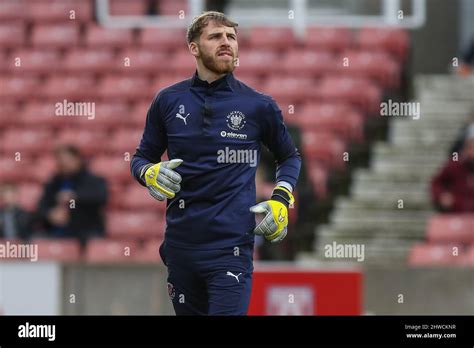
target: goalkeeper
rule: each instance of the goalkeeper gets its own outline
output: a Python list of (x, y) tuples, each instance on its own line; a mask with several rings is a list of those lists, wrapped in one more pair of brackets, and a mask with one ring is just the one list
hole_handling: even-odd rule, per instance
[[(288, 208), (294, 201), (292, 193), (299, 175), (301, 158), (284, 124), (281, 112), (272, 98), (256, 91), (236, 79), (232, 73), (238, 57), (237, 24), (218, 12), (205, 12), (193, 20), (187, 31), (187, 40), (190, 53), (195, 57), (197, 70), (193, 77), (161, 90), (154, 99), (148, 111), (143, 136), (131, 163), (131, 172), (138, 182), (147, 188), (152, 196), (159, 201), (167, 201), (165, 239), (160, 248), (160, 255), (168, 269), (168, 292), (177, 315), (246, 315), (249, 303), (252, 283), (254, 234), (262, 235), (271, 242), (280, 242), (287, 234)], [(253, 152), (258, 162), (262, 143), (272, 152), (277, 162), (275, 190), (269, 200), (256, 204), (255, 174), (256, 164), (248, 160)], [(263, 219), (256, 227), (255, 214), (263, 214)], [(166, 150), (170, 160), (161, 162), (161, 157)]]

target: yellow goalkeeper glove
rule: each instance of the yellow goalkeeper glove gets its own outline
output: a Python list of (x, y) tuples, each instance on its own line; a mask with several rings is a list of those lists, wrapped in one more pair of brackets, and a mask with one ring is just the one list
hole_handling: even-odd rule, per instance
[(163, 201), (168, 198), (169, 199), (175, 197), (175, 194), (180, 191), (180, 183), (182, 179), (179, 173), (173, 170), (181, 164), (184, 161), (180, 159), (173, 159), (173, 160), (161, 162), (156, 164), (148, 164), (141, 169), (141, 176), (148, 189), (151, 196), (159, 201)]
[(274, 243), (282, 241), (287, 236), (288, 214), (288, 206), (292, 206), (294, 203), (294, 198), (291, 192), (283, 186), (277, 186), (272, 193), (271, 199), (260, 203), (250, 208), (250, 211), (256, 213), (262, 213), (266, 214), (262, 221), (258, 224), (254, 230), (254, 233), (258, 235), (263, 235), (265, 239)]

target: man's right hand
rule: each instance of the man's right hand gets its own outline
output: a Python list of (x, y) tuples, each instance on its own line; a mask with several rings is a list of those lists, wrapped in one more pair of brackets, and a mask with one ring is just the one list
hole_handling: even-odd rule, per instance
[(179, 173), (173, 170), (181, 164), (184, 161), (180, 159), (173, 159), (173, 160), (161, 162), (156, 164), (150, 164), (143, 167), (141, 171), (142, 172), (141, 176), (147, 187), (151, 196), (160, 201), (175, 197), (175, 194), (180, 191), (180, 183), (182, 179)]

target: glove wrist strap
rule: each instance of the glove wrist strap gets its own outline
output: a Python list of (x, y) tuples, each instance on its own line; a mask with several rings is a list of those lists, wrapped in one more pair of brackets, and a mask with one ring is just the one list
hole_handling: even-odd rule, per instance
[(275, 187), (272, 193), (271, 199), (277, 201), (281, 202), (283, 204), (287, 207), (291, 207), (292, 209), (294, 202), (294, 198), (291, 192), (285, 188), (281, 186), (276, 186), (278, 187)]

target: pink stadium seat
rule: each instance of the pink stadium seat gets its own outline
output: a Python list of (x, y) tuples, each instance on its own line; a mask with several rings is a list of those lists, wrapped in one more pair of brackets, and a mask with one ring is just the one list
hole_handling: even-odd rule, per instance
[(463, 244), (474, 243), (474, 214), (440, 214), (431, 218), (428, 223), (427, 236), (430, 243), (459, 243)]
[(352, 35), (349, 29), (345, 28), (313, 27), (308, 27), (307, 30), (304, 42), (307, 48), (316, 49), (329, 50), (335, 52), (339, 52), (351, 46)]
[(61, 117), (56, 115), (56, 103), (50, 102), (28, 102), (22, 111), (18, 113), (18, 121), (24, 128), (28, 128), (35, 129), (38, 127), (49, 127), (47, 128), (69, 126), (74, 120), (69, 117)]
[(133, 44), (133, 33), (131, 29), (115, 28), (107, 28), (96, 25), (88, 25), (86, 31), (85, 42), (87, 46), (92, 47), (121, 47)]
[(126, 0), (110, 0), (109, 2), (110, 10), (110, 14), (113, 15), (129, 16), (134, 15), (142, 15), (146, 14), (148, 6), (148, 0), (136, 0), (132, 1)]
[(72, 49), (65, 55), (63, 68), (69, 72), (86, 73), (99, 73), (105, 71), (110, 68), (111, 64), (115, 57), (114, 52), (110, 49), (99, 48), (95, 49)]
[(75, 262), (80, 260), (81, 256), (81, 251), (79, 243), (76, 239), (41, 239), (37, 238), (32, 240), (32, 243), (38, 246), (38, 261), (47, 261), (70, 262)]
[(291, 47), (295, 44), (295, 39), (291, 28), (280, 28), (258, 27), (253, 27), (250, 31), (250, 36), (248, 41), (251, 46), (255, 48), (285, 49), (285, 50)]
[(18, 189), (18, 193), (19, 205), (23, 208), (29, 211), (35, 211), (37, 207), (39, 201), (43, 192), (43, 186), (40, 184), (30, 183), (26, 182), (19, 185)]
[(257, 74), (268, 73), (272, 71), (277, 64), (281, 64), (282, 60), (281, 56), (273, 51), (265, 50), (257, 50), (249, 50), (239, 53), (238, 65), (236, 69), (236, 73), (249, 74)]
[(307, 77), (290, 77), (292, 76), (285, 77), (273, 76), (266, 80), (262, 86), (262, 91), (276, 99), (282, 99), (291, 100), (295, 102), (301, 102), (314, 97), (317, 87), (315, 80)]
[(261, 88), (261, 79), (254, 75), (253, 74), (239, 73), (239, 71), (236, 71), (235, 76), (238, 80), (242, 82), (248, 86), (256, 90), (260, 90)]
[(65, 47), (67, 48), (78, 44), (79, 42), (80, 28), (77, 22), (72, 23), (56, 24), (38, 24), (33, 27), (32, 37), (31, 39), (34, 46), (38, 46), (50, 48), (53, 47)]
[(77, 100), (81, 102), (91, 102), (97, 98), (95, 78), (91, 75), (81, 74), (76, 76), (70, 75), (54, 75), (47, 80), (40, 92), (43, 97), (51, 99), (61, 103), (65, 99), (69, 102), (75, 101)]
[(381, 90), (373, 83), (367, 79), (359, 78), (354, 78), (343, 76), (326, 76), (321, 79), (316, 92), (318, 97), (323, 100), (330, 102), (339, 102), (350, 103), (359, 107), (362, 111), (372, 113), (378, 113), (380, 105), (381, 95)]
[(325, 51), (295, 50), (288, 52), (281, 65), (281, 69), (285, 72), (292, 75), (296, 74), (304, 76), (312, 75), (313, 76), (320, 76), (329, 72), (336, 70), (337, 61), (331, 52)]
[(27, 10), (26, 0), (2, 0), (0, 7), (0, 22), (8, 20), (20, 19), (24, 19), (24, 15)]
[[(413, 246), (410, 252), (408, 261), (410, 266), (430, 266), (453, 265), (461, 263), (462, 259), (460, 246), (453, 245), (421, 244), (417, 244)], [(454, 255), (453, 251), (453, 247), (459, 247), (459, 256)]]
[[(41, 48), (37, 49), (25, 48), (20, 48), (12, 52), (9, 57), (9, 70), (16, 74), (25, 72), (26, 73), (50, 73), (61, 64), (61, 55), (59, 50)], [(15, 66), (16, 58), (20, 59), (21, 66), (17, 67)]]
[[(49, 22), (53, 21), (57, 22), (59, 21), (66, 22), (72, 20), (83, 22), (89, 21), (92, 19), (93, 11), (91, 0), (36, 0), (28, 2), (28, 7), (27, 16), (29, 20), (36, 22)], [(69, 11), (75, 11), (72, 13)]]
[(127, 239), (162, 238), (164, 233), (165, 223), (163, 218), (163, 214), (155, 212), (128, 211), (112, 211), (107, 214), (107, 235), (115, 239)]
[[(164, 51), (154, 51), (147, 48), (128, 48), (123, 51), (117, 56), (115, 65), (118, 71), (126, 73), (149, 73), (154, 74), (169, 71), (168, 65), (170, 58), (168, 54)], [(125, 58), (129, 58), (129, 61), (125, 62)], [(129, 66), (124, 65), (129, 62)]]
[(301, 108), (301, 112), (296, 114), (296, 122), (302, 129), (309, 130), (317, 130), (334, 132), (342, 138), (348, 140), (359, 142), (363, 141), (364, 136), (363, 132), (364, 120), (363, 115), (355, 109), (349, 105), (342, 104), (320, 103), (310, 103)]
[(471, 246), (467, 248), (462, 259), (462, 264), (474, 267), (474, 244), (471, 245)]
[(321, 162), (321, 164), (325, 165), (329, 168), (340, 169), (338, 170), (344, 169), (345, 165), (343, 158), (345, 149), (345, 145), (343, 141), (333, 134), (328, 132), (312, 131), (308, 131), (304, 130), (302, 134), (302, 146), (303, 152), (308, 161), (317, 160)]
[[(90, 169), (95, 173), (104, 177), (116, 183), (123, 183), (132, 182), (132, 178), (130, 172), (130, 161), (126, 161), (123, 156), (117, 155), (102, 155), (94, 157), (90, 165)], [(123, 193), (123, 187), (122, 190)]]
[(162, 244), (163, 240), (154, 238), (156, 239), (150, 239), (144, 241), (142, 246), (137, 253), (136, 261), (138, 262), (149, 263), (162, 262), (159, 252), (160, 245)]
[(138, 128), (136, 129), (122, 129), (117, 131), (110, 137), (109, 142), (108, 148), (112, 151), (120, 154), (129, 153), (132, 155), (135, 153), (136, 148), (139, 144), (143, 133), (143, 128)]
[(41, 81), (36, 77), (32, 76), (28, 76), (16, 77), (13, 75), (9, 75), (11, 76), (0, 77), (0, 100), (2, 101), (7, 100), (11, 102), (17, 100), (29, 99), (32, 93), (36, 91)]
[[(152, 81), (151, 89), (153, 90), (155, 94), (162, 89), (168, 87), (177, 83), (185, 79), (187, 79), (191, 78), (194, 72), (186, 72), (188, 73), (174, 74), (167, 74), (161, 75)], [(151, 102), (151, 98), (147, 102), (149, 106)]]
[(391, 53), (400, 62), (404, 62), (406, 59), (409, 46), (409, 41), (408, 34), (405, 30), (401, 29), (375, 28), (364, 28), (359, 31), (356, 42), (360, 47), (366, 49), (384, 49)]
[(133, 261), (137, 254), (139, 249), (137, 241), (131, 240), (124, 241), (105, 239), (93, 239), (88, 242), (85, 255), (85, 261), (93, 263), (124, 263), (133, 262)]
[(168, 51), (171, 50), (183, 50), (187, 49), (186, 38), (186, 30), (182, 28), (146, 28), (141, 31), (139, 40), (141, 47), (152, 50)]
[(53, 137), (51, 131), (47, 130), (27, 129), (17, 129), (15, 128), (6, 130), (1, 140), (2, 145), (4, 150), (13, 154), (19, 152), (26, 156), (27, 153), (34, 154), (43, 153), (51, 150)]
[(18, 124), (18, 117), (21, 112), (21, 110), (20, 106), (16, 103), (11, 101), (7, 101), (7, 102), (2, 103), (2, 105), (0, 108), (0, 129), (4, 129), (4, 127), (5, 127)]
[(349, 74), (349, 76), (364, 77), (369, 77), (378, 83), (382, 87), (388, 89), (395, 89), (399, 87), (400, 81), (400, 66), (387, 52), (374, 50), (368, 51), (349, 50), (342, 53), (337, 62), (342, 62), (346, 58), (348, 59), (348, 63), (345, 67), (342, 63), (338, 64), (338, 71), (342, 74)]
[(0, 47), (4, 48), (11, 47), (17, 47), (23, 45), (25, 41), (25, 33), (26, 35), (25, 25), (19, 21), (5, 22), (1, 21), (0, 24)]
[(131, 75), (133, 76), (116, 76), (114, 74), (105, 76), (99, 83), (98, 90), (98, 96), (109, 101), (112, 100), (124, 100), (135, 101), (138, 99), (146, 99), (150, 98), (151, 90), (150, 80), (145, 76)]

